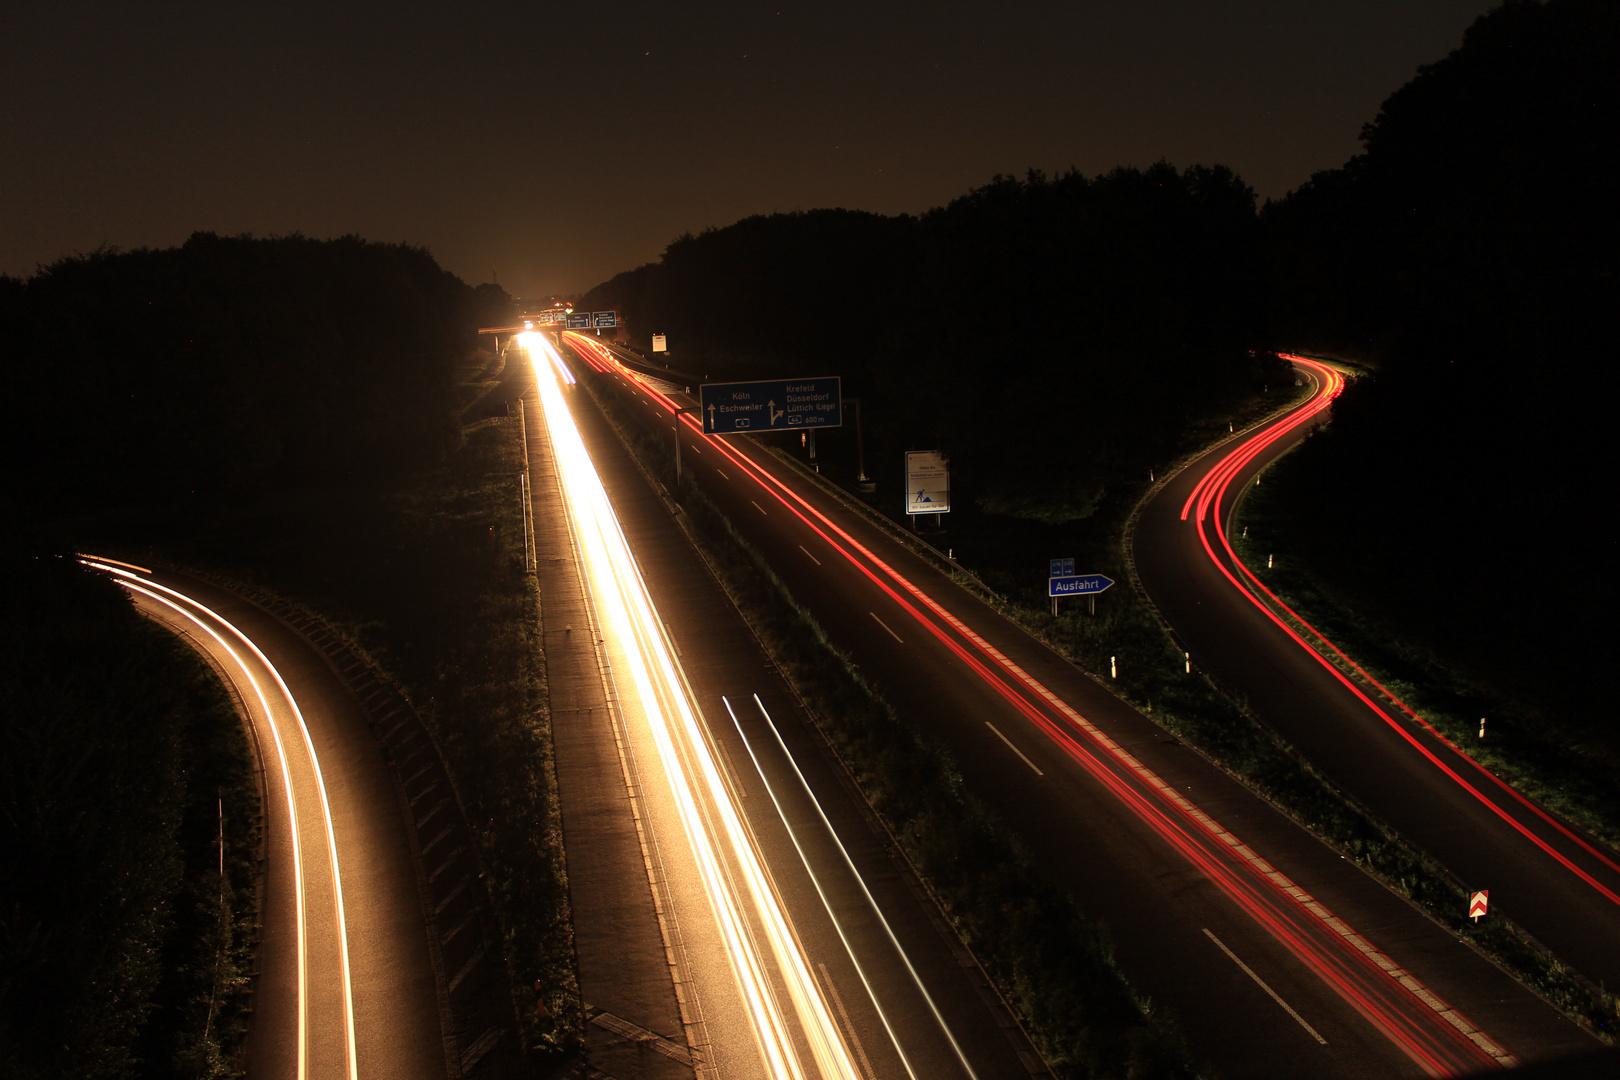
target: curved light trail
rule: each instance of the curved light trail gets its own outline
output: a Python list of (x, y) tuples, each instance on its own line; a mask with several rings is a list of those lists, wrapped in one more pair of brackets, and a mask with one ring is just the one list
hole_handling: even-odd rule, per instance
[[(351, 1080), (358, 1080), (352, 981), (340, 869), (330, 806), (319, 763), (303, 714), (278, 670), (252, 640), (237, 627), (201, 602), (149, 579), (144, 569), (106, 558), (82, 556), (82, 563), (112, 576), (118, 584), (170, 613), (180, 624), (196, 628), (230, 658), (235, 674), (247, 682), (272, 735), (286, 797), (291, 840), (296, 919), (297, 987), (297, 1080), (305, 1080), (312, 1071), (320, 1076), (331, 1075), (334, 1063)], [(298, 791), (276, 710), (259, 678), (220, 629), (247, 650), (273, 681), (282, 707), (296, 719), (321, 812), (330, 875), (344, 1037), (342, 1060), (336, 1063), (310, 1057), (311, 1006), (311, 966), (309, 962), (309, 901), (298, 805)]]
[(1152, 771), (1027, 672), (772, 473), (719, 437), (705, 436), (699, 422), (636, 373), (621, 366), (597, 341), (571, 334), (564, 339), (594, 367), (624, 376), (760, 488), (825, 542), (1117, 798), (1422, 1069), (1433, 1076), (1457, 1075), (1516, 1063), (1507, 1052)]
[[(1208, 558), (1237, 590), (1425, 759), (1555, 861), (1610, 902), (1620, 904), (1620, 895), (1555, 847), (1426, 746), (1322, 653), (1329, 652), (1373, 687), (1398, 710), (1528, 812), (1612, 870), (1620, 872), (1620, 864), (1495, 775), (1342, 652), (1340, 648), (1274, 594), (1236, 554), (1226, 530), (1237, 499), (1228, 500), (1235, 478), (1263, 451), (1324, 412), (1344, 388), (1344, 377), (1328, 365), (1301, 356), (1284, 356), (1314, 379), (1318, 388), (1312, 398), (1281, 421), (1240, 442), (1199, 480), (1182, 509), (1181, 520), (1192, 520)], [(1279, 610), (1306, 632), (1304, 636), (1278, 614)]]
[[(809, 966), (752, 837), (721, 774), (641, 575), (569, 410), (562, 387), (568, 370), (543, 334), (518, 335), (530, 356), (579, 555), (606, 638), (622, 648), (638, 704), (653, 740), (727, 954), (767, 1075), (776, 1080), (804, 1080), (808, 1067), (825, 1080), (859, 1080), (860, 1075)], [(787, 1009), (779, 999), (778, 986), (786, 991)]]

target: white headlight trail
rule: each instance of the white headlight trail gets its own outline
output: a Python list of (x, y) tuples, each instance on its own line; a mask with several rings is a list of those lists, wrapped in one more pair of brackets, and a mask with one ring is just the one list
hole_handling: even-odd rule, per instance
[[(575, 538), (605, 636), (622, 648), (635, 698), (644, 715), (727, 954), (766, 1072), (774, 1080), (806, 1080), (806, 1064), (826, 1080), (859, 1080), (860, 1076), (813, 975), (747, 826), (734, 803), (664, 635), (664, 631), (618, 521), (574, 423), (557, 380), (562, 365), (543, 335), (522, 335), (522, 343), (528, 349)], [(777, 999), (777, 985), (786, 990), (792, 1018)], [(808, 1050), (809, 1063), (801, 1061), (800, 1040)]]
[(297, 897), (298, 1013), (298, 1078), (304, 1080), (308, 1066), (308, 1007), (307, 918), (301, 841), (291, 773), (280, 729), (262, 686), (243, 661), (238, 651), (208, 624), (185, 607), (190, 604), (230, 632), (269, 672), (297, 721), (315, 779), (324, 822), (331, 875), (342, 984), (347, 1073), (349, 1080), (358, 1080), (352, 985), (340, 869), (329, 800), (314, 746), (300, 708), (277, 669), (251, 639), (212, 609), (177, 591), (140, 577), (126, 568), (87, 556), (85, 564), (113, 575), (125, 587), (165, 606), (212, 638), (229, 656), (251, 685), (272, 731), (287, 797), (293, 844), (294, 891)]

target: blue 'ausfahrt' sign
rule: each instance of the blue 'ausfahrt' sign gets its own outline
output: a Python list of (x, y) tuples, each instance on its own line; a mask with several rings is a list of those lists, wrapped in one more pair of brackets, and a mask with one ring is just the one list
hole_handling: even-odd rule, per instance
[(1116, 582), (1112, 579), (1100, 574), (1084, 575), (1056, 576), (1049, 578), (1049, 596), (1054, 597), (1095, 595), (1104, 592)]

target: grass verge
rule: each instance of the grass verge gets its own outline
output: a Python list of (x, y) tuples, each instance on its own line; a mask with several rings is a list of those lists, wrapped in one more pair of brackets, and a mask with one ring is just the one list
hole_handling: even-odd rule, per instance
[[(1246, 703), (1195, 671), (1189, 673), (1174, 636), (1135, 581), (1126, 541), (1136, 510), (1152, 490), (1142, 484), (1106, 499), (1096, 520), (1068, 530), (1051, 530), (1020, 523), (1021, 530), (1039, 535), (1034, 545), (1010, 543), (1005, 535), (988, 544), (968, 526), (952, 530), (953, 541), (987, 556), (974, 570), (941, 556), (939, 550), (868, 506), (894, 536), (934, 560), (940, 569), (1059, 653), (1095, 675), (1113, 691), (1313, 833), (1585, 1027), (1612, 1043), (1620, 1029), (1620, 998), (1569, 968), (1506, 918), (1477, 924), (1466, 919), (1468, 891), (1436, 862), (1358, 806), (1347, 794), (1332, 786), (1272, 730), (1250, 715)], [(1039, 547), (1076, 553), (1087, 569), (1131, 578), (1131, 588), (1110, 590), (1092, 615), (1070, 600), (1055, 618), (1035, 589), (1020, 585)], [(1178, 467), (1227, 434), (1213, 424), (1192, 432)], [(1238, 430), (1291, 403), (1259, 400), (1233, 420)], [(995, 519), (986, 528), (1008, 532), (1005, 519)]]
[[(164, 550), (167, 560), (248, 584), (319, 614), (400, 687), (432, 732), (452, 777), (458, 800), (473, 830), (488, 838), (477, 852), (504, 937), (505, 957), (527, 1062), (538, 1072), (583, 1045), (583, 1018), (574, 963), (536, 586), (525, 565), (520, 480), (524, 460), (517, 419), (495, 414), (466, 424), (461, 447), (441, 469), (402, 477), (384, 487), (333, 487), (287, 493)], [(463, 388), (466, 414), (477, 415), (481, 396), (499, 385), (488, 381)]]
[[(1580, 826), (1609, 847), (1620, 849), (1620, 760), (1612, 750), (1556, 724), (1538, 708), (1492, 688), (1447, 664), (1435, 650), (1418, 644), (1373, 613), (1377, 607), (1350, 601), (1322, 583), (1330, 579), (1316, 570), (1307, 557), (1290, 554), (1309, 549), (1289, 508), (1289, 488), (1297, 459), (1290, 455), (1274, 465), (1272, 482), (1247, 494), (1239, 506), (1237, 550), (1279, 598), (1353, 659), (1355, 663), (1450, 739), (1521, 793)], [(1482, 717), (1488, 719), (1486, 738), (1480, 735)], [(1269, 568), (1267, 556), (1283, 553)], [(1353, 670), (1327, 652), (1351, 676)]]
[(220, 1078), (242, 1076), (240, 1053), (247, 1028), (258, 919), (257, 864), (261, 834), (260, 791), (242, 723), (218, 678), (190, 648), (175, 642), (176, 663), (184, 672), (197, 707), (184, 740), (190, 760), (186, 771), (188, 795), (177, 833), (183, 868), (180, 888), (173, 901), (174, 930), (163, 952), (164, 979), (155, 998), (164, 1026), (147, 1034), (140, 1051), (150, 1076)]
[(261, 797), (241, 724), (221, 683), (203, 661), (171, 632), (138, 616), (124, 591), (66, 556), (6, 551), (0, 558), (0, 589), (10, 602), (0, 644), (0, 830), (0, 919), (0, 1072), (9, 1077), (223, 1078), (240, 1075), (256, 920)]

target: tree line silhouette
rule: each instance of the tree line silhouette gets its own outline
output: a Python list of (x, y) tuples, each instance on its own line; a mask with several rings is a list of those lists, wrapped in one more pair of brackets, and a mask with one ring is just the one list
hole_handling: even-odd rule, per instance
[(672, 242), (658, 261), (621, 274), (586, 294), (584, 308), (619, 307), (642, 346), (650, 332), (668, 333), (676, 367), (721, 378), (842, 373), (847, 396), (861, 396), (877, 453), (936, 446), (951, 453), (955, 489), (987, 513), (1051, 521), (1083, 518), (1109, 493), (1167, 463), (1191, 423), (1220, 414), (1236, 397), (1289, 378), (1271, 350), (1316, 351), (1369, 366), (1335, 411), (1335, 421), (1280, 476), (1297, 517), (1291, 538), (1331, 587), (1479, 670), (1574, 709), (1597, 684), (1590, 676), (1612, 635), (1588, 633), (1593, 598), (1612, 592), (1614, 540), (1602, 525), (1605, 457), (1620, 226), (1612, 189), (1620, 168), (1620, 8), (1593, 0), (1511, 1), (1476, 20), (1458, 49), (1392, 94), (1362, 134), (1365, 152), (1257, 211), (1252, 192), (1226, 167), (1119, 169), (1101, 176), (1003, 176), (920, 218), (830, 210), (756, 217)]
[(1003, 176), (920, 218), (825, 210), (756, 217), (672, 242), (660, 261), (619, 275), (585, 296), (584, 308), (618, 307), (637, 337), (667, 333), (676, 365), (718, 378), (840, 373), (848, 397), (862, 396), (869, 436), (880, 454), (899, 446), (945, 449), (952, 457), (953, 481), (994, 512), (1051, 520), (1084, 517), (1119, 477), (1142, 475), (1172, 452), (1188, 423), (1288, 375), (1264, 347), (1262, 285), (1265, 266), (1253, 192), (1225, 167), (1177, 169), (1162, 163), (1088, 178), (1080, 174)]
[(292, 487), (326, 486), (355, 498), (404, 472), (437, 464), (457, 442), (455, 368), (474, 346), (476, 326), (509, 304), (497, 287), (469, 288), (416, 248), (340, 240), (226, 238), (200, 232), (174, 250), (95, 253), (63, 259), (27, 279), (0, 278), (0, 369), (8, 405), (0, 475), (0, 595), (6, 599), (0, 677), (0, 856), (8, 868), (0, 899), (0, 1071), (20, 1077), (229, 1076), (244, 1028), (254, 903), (257, 798), (243, 737), (217, 680), (187, 647), (137, 615), (121, 590), (77, 567), (71, 553), (87, 542), (172, 544)]
[(433, 463), (458, 439), (453, 417), (453, 367), (472, 347), (481, 311), (506, 301), (498, 287), (471, 288), (443, 269), (423, 249), (344, 238), (323, 242), (298, 236), (264, 239), (197, 233), (181, 247), (166, 250), (102, 251), (62, 259), (25, 280), (0, 277), (0, 350), (12, 413), (4, 430), (7, 485), (14, 502), (46, 516), (138, 507), (167, 512), (186, 506), (203, 513), (281, 487), (390, 474)]
[(1507, 3), (1475, 21), (1460, 47), (1391, 95), (1362, 134), (1365, 150), (1340, 168), (1319, 175), (1262, 215), (1276, 263), (1273, 307), (1280, 337), (1374, 363), (1375, 375), (1350, 387), (1326, 432), (1312, 439), (1279, 478), (1297, 515), (1296, 537), (1316, 570), (1344, 594), (1391, 614), (1426, 642), (1571, 717), (1593, 714), (1613, 637), (1594, 616), (1613, 588), (1615, 543), (1607, 517), (1608, 466), (1620, 223), (1613, 196), (1620, 146), (1620, 7), (1588, 0)]

